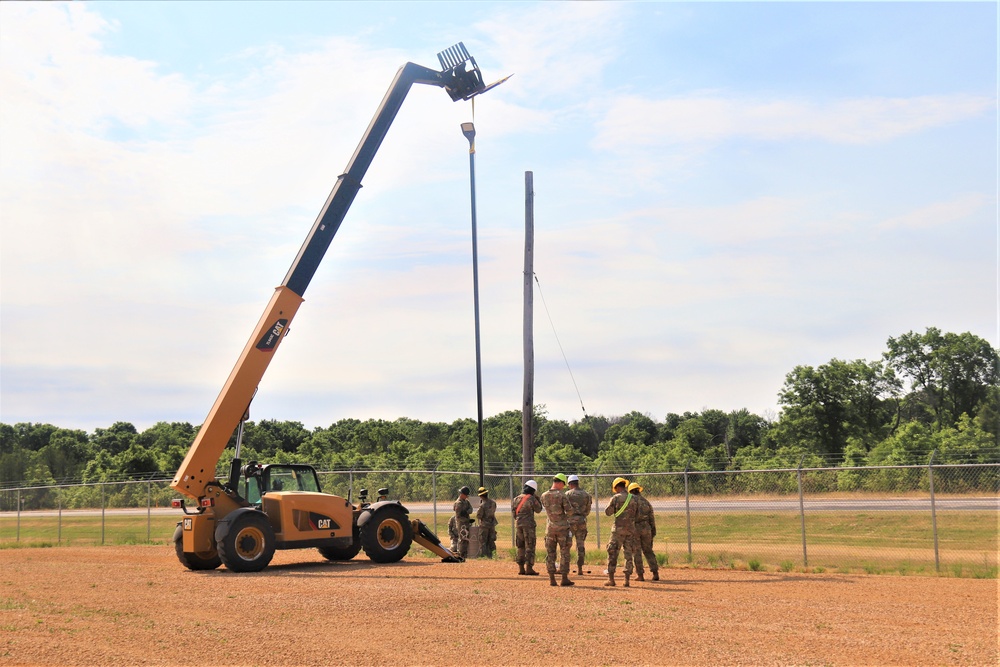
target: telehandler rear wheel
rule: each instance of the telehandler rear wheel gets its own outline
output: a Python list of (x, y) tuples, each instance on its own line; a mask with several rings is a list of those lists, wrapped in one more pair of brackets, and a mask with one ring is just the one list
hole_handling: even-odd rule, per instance
[(345, 561), (353, 559), (361, 550), (360, 532), (356, 525), (353, 532), (353, 541), (351, 546), (345, 548), (335, 547), (319, 547), (318, 550), (325, 559), (332, 561)]
[(237, 572), (258, 572), (268, 565), (274, 555), (276, 539), (273, 531), (266, 517), (258, 512), (247, 512), (236, 517), (227, 534), (218, 543), (219, 556), (228, 569)]
[(403, 510), (396, 506), (386, 506), (379, 509), (361, 529), (361, 543), (367, 556), (374, 562), (383, 563), (397, 562), (403, 558), (409, 550), (412, 542), (412, 529), (407, 516)]
[(173, 538), (176, 554), (181, 563), (190, 570), (210, 570), (218, 568), (222, 563), (217, 551), (189, 553), (184, 552), (183, 545), (183, 531), (181, 523), (178, 523)]

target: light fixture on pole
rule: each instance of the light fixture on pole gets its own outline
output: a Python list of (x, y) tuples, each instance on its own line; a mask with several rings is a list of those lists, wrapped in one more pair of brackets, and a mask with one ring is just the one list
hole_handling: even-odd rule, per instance
[(475, 174), (475, 128), (473, 122), (466, 122), (461, 124), (462, 133), (469, 141), (472, 243), (474, 307), (477, 392), (477, 400), (478, 418), (477, 422), (480, 486), (485, 486), (484, 463), (483, 409), (482, 386), (479, 300), (478, 271), (477, 226), (476, 215)]

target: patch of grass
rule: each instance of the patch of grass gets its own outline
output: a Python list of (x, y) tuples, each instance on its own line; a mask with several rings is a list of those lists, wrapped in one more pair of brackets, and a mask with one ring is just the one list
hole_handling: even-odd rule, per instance
[(813, 572), (821, 574), (826, 572), (826, 568), (825, 568), (821, 566), (818, 566), (813, 568)]
[(791, 572), (795, 566), (793, 562), (789, 560), (785, 560), (780, 563), (780, 568), (782, 572)]
[(753, 571), (762, 571), (762, 564), (760, 560), (756, 558), (751, 558), (747, 563), (749, 568)]

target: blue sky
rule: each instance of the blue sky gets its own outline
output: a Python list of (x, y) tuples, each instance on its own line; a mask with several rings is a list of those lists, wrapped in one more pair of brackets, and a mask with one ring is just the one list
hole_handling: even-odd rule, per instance
[[(408, 61), (435, 67), (437, 51), (463, 40), (490, 80), (515, 74), (475, 106), (484, 400), (487, 415), (521, 406), (521, 309), (525, 170), (535, 174), (536, 275), (583, 401), (591, 415), (747, 409), (774, 418), (782, 380), (795, 365), (881, 356), (887, 337), (932, 326), (997, 340), (997, 13), (996, 3), (96, 3), (0, 3), (0, 422), (44, 422), (90, 430), (123, 419), (144, 428), (160, 420), (201, 422), (399, 66)], [(434, 88), (416, 86), (403, 106), (256, 397), (251, 416), (326, 425), (344, 417), (448, 421), (476, 415), (467, 144), (458, 127), (474, 110)], [(536, 399), (555, 418), (581, 418), (580, 401), (536, 291)]]

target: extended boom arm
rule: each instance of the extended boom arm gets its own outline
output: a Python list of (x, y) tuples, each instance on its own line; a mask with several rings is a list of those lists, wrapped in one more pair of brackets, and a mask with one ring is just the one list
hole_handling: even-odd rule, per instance
[(361, 182), (412, 85), (418, 83), (444, 87), (453, 100), (468, 99), (497, 85), (485, 86), (479, 68), (460, 42), (437, 56), (443, 68), (440, 72), (410, 62), (400, 68), (348, 164), (346, 171), (339, 177), (282, 283), (278, 286), (172, 482), (172, 488), (194, 499), (204, 496), (206, 485), (216, 483), (216, 466), (232, 434), (239, 424), (274, 353), (303, 299), (304, 293), (361, 186)]

